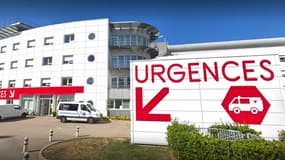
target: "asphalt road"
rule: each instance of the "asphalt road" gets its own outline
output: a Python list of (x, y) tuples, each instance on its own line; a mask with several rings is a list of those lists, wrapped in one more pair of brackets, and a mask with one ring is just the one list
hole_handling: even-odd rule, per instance
[(30, 160), (38, 160), (39, 150), (49, 143), (48, 141), (49, 131), (52, 128), (54, 132), (54, 141), (58, 141), (63, 140), (70, 139), (75, 137), (76, 127), (79, 126), (80, 128), (80, 137), (90, 136), (101, 137), (130, 137), (130, 121), (102, 121), (98, 123), (93, 124), (73, 122), (61, 123), (56, 118), (48, 116), (41, 117), (28, 117), (25, 119), (12, 119), (8, 120), (0, 121), (0, 160), (19, 160), (23, 159), (23, 155), (22, 151), (24, 138), (26, 135), (29, 139), (29, 146)]

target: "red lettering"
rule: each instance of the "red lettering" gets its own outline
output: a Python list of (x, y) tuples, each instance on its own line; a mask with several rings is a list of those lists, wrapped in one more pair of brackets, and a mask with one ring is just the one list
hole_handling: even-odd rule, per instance
[(211, 70), (209, 66), (205, 63), (203, 63), (203, 70), (204, 80), (206, 83), (208, 79), (207, 74), (207, 70), (213, 78), (214, 79), (217, 81), (219, 81), (218, 70), (217, 62), (214, 62), (214, 72)]
[(138, 74), (139, 72), (138, 67), (136, 64), (135, 69), (135, 78), (137, 82), (141, 83), (145, 83), (148, 79), (148, 66), (146, 63), (145, 67), (144, 71), (145, 69), (145, 78), (141, 80), (141, 78), (140, 80)]
[(195, 63), (188, 63), (188, 67), (189, 77), (189, 81), (192, 82), (199, 82), (202, 80), (198, 78), (199, 79), (194, 79), (193, 76), (193, 74), (198, 74), (199, 76), (199, 74), (198, 70), (192, 70), (193, 65), (194, 66), (197, 66), (198, 69), (199, 63), (197, 62)]
[[(151, 74), (152, 72), (151, 77), (152, 75), (151, 79), (152, 77), (152, 83), (154, 83), (155, 79), (155, 75), (160, 78), (161, 81), (164, 82), (165, 82), (165, 80), (162, 76), (165, 71), (165, 67), (161, 64), (153, 64), (151, 67)], [(157, 69), (159, 69), (160, 67), (160, 70), (157, 71)]]
[(255, 77), (249, 77), (248, 74), (250, 73), (254, 73), (254, 69), (249, 69), (247, 65), (250, 64), (254, 64), (255, 62), (255, 60), (244, 60), (246, 61), (242, 61), (242, 65), (244, 78), (245, 81), (257, 81), (257, 78)]
[(240, 76), (233, 77), (229, 77), (226, 73), (226, 70), (227, 66), (231, 64), (237, 66), (238, 68), (238, 63), (234, 61), (227, 61), (227, 62), (223, 64), (222, 69), (222, 74), (226, 80), (231, 81), (238, 81), (240, 78)]
[(270, 64), (272, 63), (268, 60), (263, 60), (260, 62), (260, 66), (261, 68), (269, 73), (269, 76), (267, 77), (262, 74), (260, 76), (263, 80), (268, 81), (269, 81), (273, 80), (274, 76), (274, 72), (269, 68), (266, 66), (264, 65), (269, 64)]
[(173, 75), (180, 75), (180, 78), (176, 79), (173, 78), (171, 74), (171, 70), (175, 67), (178, 67), (179, 69), (183, 69), (183, 66), (180, 64), (174, 63), (176, 64), (171, 64), (168, 69), (167, 72), (168, 77), (172, 82), (177, 83), (182, 82), (185, 77), (185, 72), (181, 71), (175, 71), (174, 70)]

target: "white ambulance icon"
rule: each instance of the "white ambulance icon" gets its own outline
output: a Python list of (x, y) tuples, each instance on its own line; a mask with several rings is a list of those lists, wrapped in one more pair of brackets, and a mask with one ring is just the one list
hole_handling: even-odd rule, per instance
[(263, 106), (263, 102), (261, 98), (259, 97), (245, 97), (237, 96), (239, 97), (234, 97), (232, 101), (230, 102), (229, 107), (229, 111), (233, 111), (235, 114), (239, 114), (242, 111), (249, 111), (253, 114), (257, 114), (258, 112), (262, 112), (264, 108)]

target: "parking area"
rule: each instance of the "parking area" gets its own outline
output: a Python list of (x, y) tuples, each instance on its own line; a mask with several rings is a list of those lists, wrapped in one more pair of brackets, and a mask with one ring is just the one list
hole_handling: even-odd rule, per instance
[(30, 159), (34, 160), (38, 159), (38, 155), (41, 148), (48, 144), (49, 129), (53, 129), (54, 133), (54, 141), (58, 141), (73, 138), (75, 137), (76, 127), (78, 126), (80, 129), (80, 137), (90, 136), (103, 137), (130, 137), (130, 121), (103, 121), (93, 124), (73, 122), (62, 123), (57, 119), (53, 117), (47, 116), (41, 117), (28, 117), (24, 119), (15, 119), (0, 121), (0, 159), (11, 160), (15, 160), (22, 159), (23, 154), (22, 153), (23, 142), (25, 136), (29, 137), (29, 145)]

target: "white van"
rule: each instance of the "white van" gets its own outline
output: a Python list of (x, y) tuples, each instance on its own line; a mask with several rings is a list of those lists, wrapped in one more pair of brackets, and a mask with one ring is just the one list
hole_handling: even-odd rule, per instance
[(102, 119), (102, 114), (89, 103), (79, 102), (60, 102), (57, 107), (57, 118), (63, 123), (67, 121), (79, 121), (91, 123), (95, 123), (94, 122)]
[(12, 104), (9, 104), (5, 105), (0, 105), (0, 120), (10, 118), (22, 117), (23, 118), (27, 116), (28, 114), (28, 110), (25, 109), (19, 105)]
[(262, 112), (264, 108), (263, 106), (263, 102), (261, 98), (259, 97), (243, 97), (237, 96), (239, 97), (234, 97), (230, 104), (229, 105), (229, 111), (233, 111), (235, 114), (239, 114), (242, 111), (249, 111), (253, 114), (257, 114), (258, 112)]

